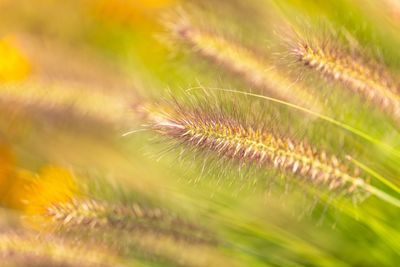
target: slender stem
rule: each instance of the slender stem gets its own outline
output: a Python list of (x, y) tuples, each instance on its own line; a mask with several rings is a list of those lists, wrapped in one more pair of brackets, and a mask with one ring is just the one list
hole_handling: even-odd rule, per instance
[(400, 208), (400, 200), (396, 198), (377, 188), (373, 186), (368, 184), (364, 184), (362, 187), (367, 191), (373, 195), (374, 195), (380, 199), (390, 204), (399, 208)]
[(400, 188), (396, 185), (391, 182), (387, 179), (372, 169), (360, 162), (352, 158), (349, 158), (352, 162), (360, 168), (374, 177), (398, 193), (400, 193)]
[[(214, 90), (239, 94), (261, 98), (267, 100), (288, 106), (289, 107), (293, 108), (312, 115), (322, 119), (345, 129), (352, 133), (357, 135), (374, 144), (378, 145), (385, 150), (389, 152), (399, 158), (400, 158), (400, 151), (399, 151), (384, 143), (377, 139), (370, 136), (364, 132), (351, 126), (344, 123), (336, 120), (330, 117), (308, 109), (288, 102), (271, 97), (266, 96), (253, 93), (234, 90), (230, 89), (216, 88), (209, 88)], [(196, 89), (195, 87), (191, 89)], [(199, 89), (201, 88), (196, 88)]]

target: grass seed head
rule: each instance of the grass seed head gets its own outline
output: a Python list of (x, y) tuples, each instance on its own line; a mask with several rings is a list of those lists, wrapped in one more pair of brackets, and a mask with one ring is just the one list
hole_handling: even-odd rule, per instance
[(306, 107), (315, 111), (319, 111), (323, 110), (324, 106), (311, 91), (296, 80), (287, 77), (282, 70), (279, 70), (272, 60), (254, 49), (242, 45), (237, 41), (218, 33), (209, 30), (207, 31), (193, 25), (185, 15), (181, 15), (184, 17), (178, 22), (168, 24), (173, 39), (177, 40), (189, 47), (195, 53), (208, 60), (215, 65), (222, 66), (226, 71), (239, 76), (249, 85), (259, 91), (286, 101)]
[(308, 40), (301, 38), (292, 46), (292, 52), (297, 59), (302, 64), (325, 78), (338, 82), (348, 89), (375, 105), (399, 122), (400, 118), (400, 89), (399, 84), (382, 64), (366, 58), (359, 50), (354, 51), (347, 49), (329, 41), (321, 41), (315, 38)]
[(266, 168), (278, 170), (305, 178), (313, 184), (327, 186), (330, 191), (346, 187), (349, 193), (362, 186), (364, 180), (359, 177), (358, 170), (350, 167), (337, 157), (318, 150), (304, 142), (298, 141), (278, 133), (271, 128), (243, 123), (222, 113), (214, 112), (210, 109), (189, 109), (178, 104), (175, 109), (171, 109), (172, 105), (144, 108), (141, 112), (147, 112), (147, 121), (151, 128), (166, 137), (175, 140), (181, 144), (194, 150), (211, 152), (221, 158), (232, 160), (248, 165), (256, 165)]
[(75, 242), (71, 242), (54, 236), (42, 235), (24, 230), (17, 231), (9, 231), (0, 233), (0, 261), (7, 266), (32, 266), (80, 266), (91, 267), (122, 266), (116, 256), (106, 250), (93, 246), (88, 246)]
[(136, 203), (131, 205), (113, 204), (108, 203), (91, 199), (82, 199), (76, 198), (71, 201), (62, 203), (56, 203), (48, 207), (44, 216), (51, 221), (50, 226), (55, 226), (56, 229), (62, 229), (68, 231), (78, 230), (80, 229), (85, 231), (94, 230), (107, 231), (111, 230), (115, 231), (132, 232), (146, 232), (159, 234), (173, 237), (179, 240), (183, 240), (196, 243), (209, 243), (214, 242), (211, 235), (204, 229), (197, 225), (184, 220), (176, 216), (158, 208), (145, 208)]

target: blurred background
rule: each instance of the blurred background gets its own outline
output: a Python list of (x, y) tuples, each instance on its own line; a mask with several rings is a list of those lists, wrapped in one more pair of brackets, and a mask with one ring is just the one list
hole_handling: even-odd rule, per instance
[[(62, 1), (50, 0), (0, 0), (0, 243), (0, 266), (396, 266), (400, 261), (400, 215), (399, 211), (400, 139), (398, 124), (378, 108), (364, 102), (352, 92), (340, 91), (343, 86), (300, 70), (291, 60), (288, 47), (294, 32), (308, 40), (321, 38), (321, 43), (349, 44), (388, 69), (397, 82), (400, 69), (400, 3), (395, 0), (284, 1), (262, 0), (79, 0)], [(199, 155), (176, 144), (170, 145), (150, 131), (136, 111), (136, 106), (149, 102), (187, 96), (188, 90), (199, 95), (184, 103), (207, 103), (210, 113), (214, 108), (211, 103), (237, 105), (238, 117), (251, 122), (250, 113), (266, 124), (271, 122), (288, 135), (307, 140), (323, 150), (342, 158), (349, 154), (371, 169), (361, 168), (374, 186), (394, 197), (395, 206), (373, 196), (360, 201), (342, 192), (334, 193), (300, 182), (290, 182), (293, 176), (255, 166), (243, 167), (212, 155)], [(212, 88), (236, 90), (270, 96), (263, 88), (263, 81), (269, 77), (276, 78), (275, 85), (287, 89), (298, 83), (309, 90), (299, 103), (368, 134), (370, 142), (336, 125), (278, 104), (230, 93), (212, 93)], [(285, 93), (283, 99), (295, 99), (291, 92)]]

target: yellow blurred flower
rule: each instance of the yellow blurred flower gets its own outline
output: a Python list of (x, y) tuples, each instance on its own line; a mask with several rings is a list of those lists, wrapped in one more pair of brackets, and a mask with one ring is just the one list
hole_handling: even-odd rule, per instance
[(12, 36), (8, 36), (0, 39), (0, 80), (1, 82), (21, 80), (27, 77), (31, 72), (31, 67), (29, 61), (26, 56), (22, 53), (18, 47), (16, 46), (14, 38)]
[(58, 167), (51, 166), (45, 168), (38, 174), (33, 173), (25, 170), (13, 170), (14, 166), (9, 164), (9, 156), (1, 152), (0, 157), (1, 170), (0, 175), (0, 188), (1, 192), (0, 204), (8, 208), (14, 209), (22, 211), (27, 215), (43, 215), (51, 205), (58, 204), (62, 204), (71, 201), (73, 197), (78, 196), (78, 188), (73, 176), (68, 170)]
[(25, 213), (28, 215), (40, 215), (45, 213), (48, 207), (54, 204), (62, 204), (71, 201), (78, 193), (78, 187), (72, 174), (67, 170), (59, 167), (51, 166), (43, 169), (39, 175), (29, 182), (21, 192), (23, 194), (20, 198), (24, 206)]

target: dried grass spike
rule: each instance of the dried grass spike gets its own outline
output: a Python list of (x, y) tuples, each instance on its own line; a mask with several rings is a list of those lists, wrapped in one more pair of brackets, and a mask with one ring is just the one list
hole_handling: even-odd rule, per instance
[(84, 246), (75, 242), (67, 242), (66, 240), (50, 236), (39, 235), (26, 231), (19, 231), (17, 232), (4, 232), (0, 233), (0, 262), (8, 266), (76, 266), (95, 267), (118, 266), (123, 266), (116, 257), (105, 250), (94, 247)]
[(382, 65), (375, 62), (371, 62), (364, 59), (356, 53), (344, 50), (328, 43), (320, 45), (318, 41), (300, 41), (295, 44), (292, 52), (304, 65), (317, 72), (324, 77), (337, 81), (345, 85), (349, 89), (371, 102), (400, 122), (400, 87)]
[(186, 146), (202, 151), (211, 151), (223, 158), (233, 159), (248, 164), (254, 164), (268, 168), (273, 168), (304, 177), (314, 184), (325, 185), (331, 190), (347, 187), (349, 192), (354, 191), (353, 187), (362, 188), (365, 182), (361, 177), (351, 174), (351, 168), (334, 156), (329, 156), (324, 152), (320, 152), (303, 142), (297, 142), (289, 138), (283, 137), (267, 129), (254, 127), (242, 124), (222, 114), (213, 114), (199, 110), (191, 110), (180, 107), (174, 110), (160, 106), (157, 108), (144, 108), (143, 112), (147, 112), (147, 120), (153, 129), (163, 135), (176, 140)]
[(123, 205), (111, 204), (91, 199), (75, 199), (66, 203), (54, 204), (48, 207), (44, 217), (50, 219), (55, 226), (59, 229), (72, 230), (76, 229), (97, 230), (102, 230), (113, 229), (111, 230), (150, 232), (157, 233), (196, 243), (208, 243), (213, 242), (211, 235), (204, 229), (157, 208), (151, 209), (142, 207), (137, 203), (129, 206)]
[(0, 85), (0, 107), (13, 111), (17, 109), (30, 116), (39, 116), (56, 122), (63, 121), (83, 122), (88, 123), (93, 123), (97, 125), (112, 126), (118, 126), (123, 125), (129, 120), (129, 116), (128, 112), (129, 108), (127, 101), (114, 94), (98, 90), (90, 90), (85, 87), (60, 83), (47, 84), (41, 82), (29, 81), (16, 84), (10, 84), (6, 86)]
[(179, 23), (169, 25), (174, 39), (179, 40), (185, 44), (198, 54), (214, 63), (222, 66), (228, 71), (234, 74), (239, 74), (241, 78), (253, 87), (260, 91), (289, 102), (297, 104), (315, 111), (319, 111), (323, 110), (324, 105), (318, 101), (308, 88), (304, 87), (295, 80), (292, 80), (279, 71), (271, 60), (256, 53), (250, 49), (242, 45), (219, 34), (214, 33), (197, 28), (191, 25), (186, 18)]

